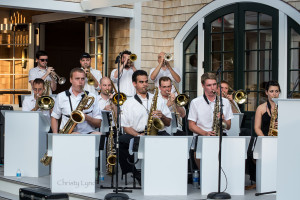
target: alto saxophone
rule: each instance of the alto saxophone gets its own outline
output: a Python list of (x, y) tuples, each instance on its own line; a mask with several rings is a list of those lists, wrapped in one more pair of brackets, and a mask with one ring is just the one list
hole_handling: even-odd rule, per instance
[[(219, 116), (217, 116), (220, 111), (220, 99), (218, 95), (216, 95), (216, 99), (214, 107), (213, 116), (213, 120), (212, 131), (214, 131), (216, 136), (219, 136), (220, 134), (220, 121), (218, 117)], [(227, 128), (227, 126), (225, 122), (222, 122), (222, 126), (223, 130)], [(215, 92), (214, 92), (215, 94), (217, 93)]]
[[(88, 96), (84, 90), (85, 95), (79, 103), (76, 109), (77, 110), (72, 111), (70, 115), (70, 118), (67, 122), (63, 128), (64, 129), (59, 130), (59, 133), (62, 134), (68, 134), (72, 133), (75, 127), (78, 123), (80, 123), (84, 122), (85, 118), (84, 114), (82, 111), (91, 107), (95, 100), (95, 98), (91, 96)], [(48, 156), (47, 152), (46, 152), (43, 157), (40, 161), (43, 165), (47, 166), (51, 163), (52, 157), (50, 156)]]
[(110, 123), (110, 133), (108, 137), (107, 148), (107, 166), (106, 164), (107, 170), (107, 174), (108, 174), (112, 175), (114, 172), (114, 167), (116, 164), (116, 151), (114, 147), (114, 136), (113, 138), (114, 133), (112, 123), (112, 118), (111, 116), (109, 117)]
[(155, 92), (152, 102), (148, 117), (147, 125), (147, 129), (145, 131), (147, 136), (148, 135), (157, 135), (158, 131), (164, 128), (164, 125), (161, 119), (156, 117), (153, 117), (153, 110), (154, 112), (157, 108), (158, 91), (158, 87), (156, 87), (154, 88)]
[(277, 119), (278, 113), (277, 106), (275, 106), (274, 110), (271, 114), (270, 124), (269, 129), (268, 136), (278, 136), (278, 130), (276, 126), (275, 128), (275, 123)]

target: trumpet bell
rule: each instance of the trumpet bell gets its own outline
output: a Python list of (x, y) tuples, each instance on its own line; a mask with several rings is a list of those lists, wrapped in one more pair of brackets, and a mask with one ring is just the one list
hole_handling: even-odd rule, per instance
[(94, 85), (95, 81), (93, 79), (89, 78), (87, 81), (88, 85)]
[(59, 84), (62, 85), (66, 82), (66, 78), (64, 77), (60, 77), (58, 81)]
[(239, 104), (243, 104), (245, 103), (247, 99), (247, 95), (246, 91), (242, 90), (240, 90), (236, 91), (233, 95), (233, 98), (235, 102)]
[[(119, 104), (122, 105), (124, 104), (127, 98), (125, 94), (124, 93), (120, 93)], [(118, 94), (115, 94), (113, 97), (113, 102), (116, 106), (118, 103)]]
[(165, 60), (169, 62), (170, 61), (173, 59), (173, 55), (170, 53), (166, 53), (164, 57)]
[(133, 62), (137, 60), (137, 55), (135, 54), (131, 54), (129, 58), (131, 62), (132, 61)]
[(43, 97), (39, 97), (37, 101), (38, 101), (37, 103), (40, 109), (45, 110), (49, 110), (53, 108), (55, 103), (54, 99), (52, 97), (48, 96), (41, 96)]
[(178, 106), (182, 107), (188, 104), (189, 100), (189, 96), (185, 94), (180, 94), (176, 96), (175, 101)]

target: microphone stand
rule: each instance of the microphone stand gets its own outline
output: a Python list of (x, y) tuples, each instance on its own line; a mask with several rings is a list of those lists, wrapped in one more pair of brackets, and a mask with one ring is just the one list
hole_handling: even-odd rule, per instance
[[(222, 95), (221, 84), (220, 86), (220, 114), (219, 125), (220, 129), (219, 140), (219, 160), (218, 179), (218, 192), (212, 192), (208, 194), (207, 198), (210, 199), (231, 199), (231, 195), (228, 193), (219, 191), (221, 190), (221, 167), (222, 143), (222, 138), (223, 134), (222, 121), (223, 110)], [(216, 75), (219, 75), (219, 80), (221, 83), (222, 78), (221, 73), (222, 69), (222, 65), (220, 65)], [(218, 96), (215, 97), (218, 98)]]
[[(117, 106), (117, 122), (116, 126), (117, 130), (116, 145), (115, 143), (116, 149), (116, 163), (115, 167), (116, 177), (116, 183), (115, 190), (112, 191), (115, 193), (110, 193), (106, 195), (105, 194), (104, 200), (128, 200), (129, 198), (129, 196), (128, 195), (123, 193), (119, 193), (118, 182), (118, 173), (119, 155), (119, 142), (120, 124), (119, 120), (120, 110), (120, 106), (119, 102), (120, 98), (120, 92), (119, 88), (120, 84), (120, 64), (122, 56), (122, 52), (120, 52), (115, 61), (115, 64), (118, 64), (118, 78), (117, 85), (118, 89)], [(130, 192), (123, 189), (123, 190), (120, 191), (126, 192)]]

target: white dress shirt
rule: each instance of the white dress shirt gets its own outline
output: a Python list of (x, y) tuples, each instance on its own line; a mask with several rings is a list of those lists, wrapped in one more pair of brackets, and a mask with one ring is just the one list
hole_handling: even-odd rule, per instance
[[(100, 111), (104, 110), (104, 109), (106, 107), (104, 106), (110, 105), (110, 101), (108, 98), (107, 100), (103, 99), (103, 96), (102, 98), (101, 94), (97, 96), (97, 100), (99, 105)], [(115, 126), (114, 120), (113, 122), (112, 120), (112, 126)], [(107, 110), (104, 111), (107, 111), (111, 113), (109, 114), (112, 115), (112, 112)], [(115, 119), (111, 119), (113, 120)]]
[[(34, 95), (29, 95), (31, 96), (26, 96), (23, 101), (22, 104), (22, 111), (30, 111), (35, 107), (36, 103), (36, 98), (35, 100)], [(41, 111), (44, 116), (46, 117), (50, 124), (50, 110), (43, 110), (39, 109), (36, 111)]]
[[(201, 96), (192, 100), (189, 111), (188, 120), (194, 121), (198, 127), (205, 131), (212, 131), (213, 117), (214, 105), (215, 107), (215, 101), (209, 101), (208, 99), (209, 104), (208, 105), (203, 96)], [(224, 118), (225, 120), (229, 120), (233, 118), (234, 117), (231, 109), (231, 105), (229, 102), (226, 98), (222, 98), (223, 105), (223, 110)], [(225, 129), (224, 132), (226, 132)]]
[[(60, 127), (61, 130), (69, 119), (67, 116), (71, 114), (71, 109), (69, 101), (69, 97), (66, 95), (65, 90), (57, 95), (55, 105), (52, 112), (51, 116), (55, 118), (56, 119), (60, 119), (62, 115), (62, 119)], [(97, 119), (101, 119), (102, 121), (102, 116), (100, 111), (98, 102), (95, 95), (89, 92), (88, 96), (91, 96), (95, 98), (94, 102), (90, 108), (86, 110), (83, 110), (83, 113), (85, 113), (90, 116)], [(73, 131), (85, 134), (95, 131), (95, 127), (93, 127), (86, 121), (82, 122), (84, 123), (78, 123)], [(82, 98), (83, 92), (75, 96), (72, 91), (72, 87), (68, 90), (71, 94), (70, 98), (73, 110), (74, 111), (77, 107)]]
[[(126, 96), (130, 97), (135, 95), (136, 93), (135, 87), (133, 86), (132, 81), (132, 75), (134, 72), (132, 68), (127, 69), (123, 68), (123, 70), (120, 74), (120, 92), (124, 93)], [(117, 69), (115, 69), (111, 72), (111, 76), (110, 77), (114, 84), (117, 90), (117, 84), (118, 78), (116, 78), (115, 79), (114, 74)]]
[[(95, 88), (95, 86), (94, 85), (90, 85), (88, 84), (88, 80), (86, 77), (85, 82), (84, 90), (89, 91), (89, 93), (91, 93), (97, 96), (98, 94), (98, 90), (99, 92), (100, 88), (99, 86)], [(100, 84), (100, 79), (102, 78), (101, 71), (90, 68), (90, 71), (91, 73)]]
[[(28, 79), (30, 84), (30, 81), (34, 81), (37, 78), (41, 78), (46, 74), (47, 70), (39, 67), (37, 67), (39, 66), (35, 67), (31, 69), (30, 69), (29, 74), (29, 78)], [(45, 79), (44, 81), (49, 81), (51, 82), (52, 80), (50, 75), (48, 75)], [(49, 92), (50, 96), (52, 94), (52, 90), (50, 86), (50, 94)], [(33, 91), (32, 89), (32, 93), (33, 95)]]
[[(149, 99), (145, 98), (141, 98), (141, 96), (139, 96), (143, 104), (142, 106), (133, 96), (124, 102), (121, 115), (121, 123), (122, 127), (130, 127), (134, 129), (135, 131), (140, 132), (144, 131), (147, 124), (149, 114), (147, 113), (149, 112), (151, 107), (152, 101), (154, 95), (149, 93)], [(172, 118), (171, 113), (167, 106), (166, 105), (161, 99), (162, 98), (158, 98), (157, 101), (157, 110), (160, 110), (166, 117), (171, 119)]]
[[(152, 81), (154, 82), (156, 87), (159, 87), (159, 80), (161, 77), (165, 77), (165, 76), (170, 78), (172, 81), (176, 81), (175, 80), (171, 74), (170, 70), (166, 67), (166, 69), (164, 70), (161, 68), (155, 79)], [(156, 69), (154, 68), (153, 67), (150, 71), (149, 75), (149, 79), (152, 80), (151, 77), (152, 72)], [(175, 69), (177, 68), (171, 68), (178, 74), (181, 78), (179, 71), (180, 70)], [(173, 90), (172, 91), (173, 93)]]

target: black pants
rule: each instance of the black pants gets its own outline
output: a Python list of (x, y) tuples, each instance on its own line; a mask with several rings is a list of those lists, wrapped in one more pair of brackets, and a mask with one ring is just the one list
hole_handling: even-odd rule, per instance
[[(135, 172), (136, 170), (135, 166), (129, 163), (134, 163), (134, 156), (129, 154), (129, 146), (130, 140), (135, 136), (133, 136), (129, 134), (122, 134), (124, 135), (120, 136), (119, 141), (120, 145), (119, 146), (119, 162), (122, 172), (122, 174), (126, 174), (129, 172)], [(167, 132), (163, 131), (162, 132), (158, 132), (158, 135), (163, 136), (169, 136), (169, 134)]]

